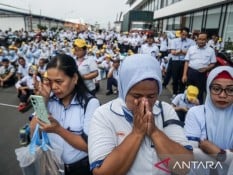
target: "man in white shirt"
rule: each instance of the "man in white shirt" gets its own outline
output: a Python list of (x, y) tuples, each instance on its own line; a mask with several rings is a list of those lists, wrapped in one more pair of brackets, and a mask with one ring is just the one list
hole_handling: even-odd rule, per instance
[(147, 41), (145, 45), (144, 43), (141, 47), (140, 53), (143, 54), (148, 54), (156, 58), (158, 57), (159, 53), (159, 49), (155, 43), (154, 42), (154, 35), (147, 35), (147, 40), (145, 41)]
[(108, 95), (113, 94), (112, 86), (113, 86), (117, 87), (118, 77), (118, 69), (120, 65), (120, 59), (114, 58), (116, 59), (112, 59), (112, 66), (109, 71), (107, 77), (107, 88), (108, 92), (105, 94)]
[(182, 80), (184, 84), (185, 83), (187, 82), (187, 84), (197, 86), (199, 90), (199, 93), (198, 98), (200, 102), (200, 104), (203, 104), (203, 94), (205, 90), (206, 81), (207, 77), (207, 72), (209, 72), (214, 66), (216, 62), (216, 58), (214, 50), (206, 44), (207, 42), (207, 34), (203, 32), (198, 35), (197, 41), (197, 45), (193, 46), (190, 47), (185, 57), (185, 62)]

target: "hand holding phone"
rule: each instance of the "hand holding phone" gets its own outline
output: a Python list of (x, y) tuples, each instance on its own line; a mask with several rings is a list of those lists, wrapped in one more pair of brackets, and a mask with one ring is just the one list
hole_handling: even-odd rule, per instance
[(31, 95), (30, 98), (31, 102), (37, 117), (42, 121), (48, 124), (51, 124), (48, 118), (48, 114), (47, 110), (43, 97), (38, 95)]

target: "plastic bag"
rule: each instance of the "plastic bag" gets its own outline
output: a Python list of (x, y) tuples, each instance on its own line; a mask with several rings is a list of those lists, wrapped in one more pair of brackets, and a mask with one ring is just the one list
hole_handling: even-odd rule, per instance
[(49, 146), (48, 135), (44, 132), (42, 132), (42, 139), (40, 139), (39, 130), (39, 126), (37, 126), (34, 132), (31, 143), (26, 147), (22, 147), (15, 150), (16, 156), (23, 173), (23, 175), (63, 175), (64, 173), (64, 165), (61, 159), (57, 156), (55, 151)]

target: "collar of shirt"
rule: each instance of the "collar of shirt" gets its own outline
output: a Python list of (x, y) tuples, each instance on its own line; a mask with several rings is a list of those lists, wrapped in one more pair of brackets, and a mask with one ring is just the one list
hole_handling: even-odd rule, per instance
[(197, 44), (196, 47), (198, 49), (206, 49), (207, 47), (207, 45), (203, 46), (205, 47), (199, 47)]
[(183, 42), (187, 41), (187, 38), (182, 39), (184, 38), (180, 38), (181, 42)]
[[(77, 99), (77, 94), (75, 94), (72, 99), (70, 103), (66, 108), (66, 109), (70, 107), (72, 105), (80, 105), (80, 104)], [(58, 98), (53, 94), (50, 98), (49, 100), (53, 101), (57, 101), (59, 104), (63, 105), (61, 99)]]
[[(124, 102), (119, 98), (117, 99), (112, 101), (111, 105), (110, 106), (110, 110), (114, 113), (122, 117), (126, 117), (124, 118), (130, 123), (134, 122), (133, 121), (133, 116), (132, 111), (129, 110), (126, 106)], [(153, 114), (156, 118), (157, 117), (161, 114), (161, 110), (158, 105), (158, 101), (157, 101), (154, 106), (153, 109)]]

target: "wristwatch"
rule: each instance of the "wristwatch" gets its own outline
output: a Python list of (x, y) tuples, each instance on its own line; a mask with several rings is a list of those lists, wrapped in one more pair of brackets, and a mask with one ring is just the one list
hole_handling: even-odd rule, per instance
[(216, 160), (222, 162), (224, 162), (226, 159), (226, 151), (222, 149), (221, 149), (219, 153), (217, 153)]

